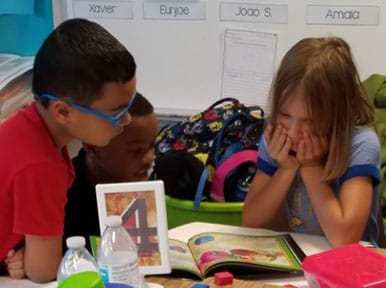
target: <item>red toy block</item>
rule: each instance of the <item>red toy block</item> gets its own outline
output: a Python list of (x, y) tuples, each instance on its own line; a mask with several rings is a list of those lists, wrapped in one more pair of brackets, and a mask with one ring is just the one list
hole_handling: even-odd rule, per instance
[(216, 285), (225, 285), (232, 284), (233, 282), (234, 277), (233, 276), (230, 272), (225, 271), (223, 272), (219, 272), (214, 274), (214, 281)]

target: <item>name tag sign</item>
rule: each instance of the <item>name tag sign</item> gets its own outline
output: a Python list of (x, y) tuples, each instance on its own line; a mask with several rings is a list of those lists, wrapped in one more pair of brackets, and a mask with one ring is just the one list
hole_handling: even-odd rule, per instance
[(144, 8), (144, 19), (150, 19), (173, 20), (206, 20), (206, 3), (197, 1), (193, 2), (183, 1), (163, 1), (157, 2), (151, 1), (153, 2), (143, 2)]
[(133, 5), (132, 1), (87, 1), (73, 0), (73, 13), (74, 17), (87, 18), (96, 18), (119, 19), (133, 19)]
[(240, 3), (222, 2), (220, 5), (220, 20), (223, 21), (253, 22), (274, 23), (288, 23), (288, 5), (267, 4), (247, 3)]
[(379, 25), (380, 7), (376, 6), (339, 6), (311, 5), (307, 5), (307, 16), (306, 23), (309, 24), (341, 25), (356, 25), (377, 26)]

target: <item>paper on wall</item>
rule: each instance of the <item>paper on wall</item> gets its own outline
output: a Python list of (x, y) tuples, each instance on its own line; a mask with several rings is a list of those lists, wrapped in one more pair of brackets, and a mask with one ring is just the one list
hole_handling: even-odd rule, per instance
[(223, 64), (221, 98), (232, 97), (237, 98), (242, 102), (248, 104), (259, 105), (265, 108), (274, 71), (276, 53), (277, 33), (262, 32), (251, 30), (226, 29), (224, 37)]

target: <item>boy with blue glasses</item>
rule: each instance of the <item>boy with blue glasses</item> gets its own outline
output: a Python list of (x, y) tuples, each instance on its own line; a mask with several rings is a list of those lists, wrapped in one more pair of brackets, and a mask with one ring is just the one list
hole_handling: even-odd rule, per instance
[[(70, 102), (71, 101), (66, 101), (69, 105), (79, 110), (90, 114), (105, 120), (110, 121), (113, 127), (117, 126), (121, 121), (122, 117), (126, 116), (136, 96), (136, 92), (134, 92), (134, 93), (129, 102), (129, 103), (120, 110), (114, 115), (111, 115), (98, 111), (85, 107), (85, 106)], [(46, 99), (54, 101), (61, 101), (62, 99), (56, 96), (51, 95), (47, 94), (44, 94), (37, 96), (37, 98)]]
[(82, 19), (72, 19), (61, 24), (49, 35), (36, 55), (34, 66), (33, 89), (36, 101), (26, 108), (20, 111), (0, 125), (0, 259), (13, 277), (23, 277), (25, 273), (32, 281), (45, 282), (55, 278), (61, 255), (64, 218), (64, 209), (67, 191), (71, 185), (75, 176), (72, 164), (67, 152), (66, 146), (73, 137), (94, 146), (105, 146), (115, 137), (123, 132), (124, 127), (131, 122), (129, 111), (136, 93), (136, 81), (135, 77), (136, 65), (133, 58), (123, 45), (108, 32), (98, 24)]
[(153, 164), (154, 158), (154, 145), (158, 130), (157, 118), (152, 105), (142, 94), (138, 92), (130, 109), (130, 113), (132, 120), (130, 124), (126, 126), (123, 133), (113, 139), (108, 145), (101, 147), (85, 144), (73, 161), (74, 168), (76, 173), (76, 178), (68, 192), (65, 213), (65, 224), (63, 240), (71, 236), (84, 236), (86, 239), (86, 248), (91, 249), (88, 239), (92, 235), (101, 235), (98, 218), (98, 214), (95, 185), (99, 183), (131, 182), (136, 181), (145, 181), (149, 179), (149, 172)]

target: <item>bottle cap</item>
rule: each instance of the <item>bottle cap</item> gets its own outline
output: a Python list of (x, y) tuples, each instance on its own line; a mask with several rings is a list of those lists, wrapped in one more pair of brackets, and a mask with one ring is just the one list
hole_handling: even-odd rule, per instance
[(74, 236), (66, 239), (66, 244), (68, 248), (77, 248), (84, 247), (85, 245), (85, 238), (82, 236)]
[(92, 272), (88, 271), (86, 272), (82, 272), (74, 274), (60, 282), (58, 286), (58, 288), (104, 288), (103, 282), (101, 276), (96, 272)]
[(122, 224), (122, 220), (120, 216), (113, 215), (115, 216), (108, 216), (105, 221), (105, 224), (109, 227), (113, 227), (120, 226)]

